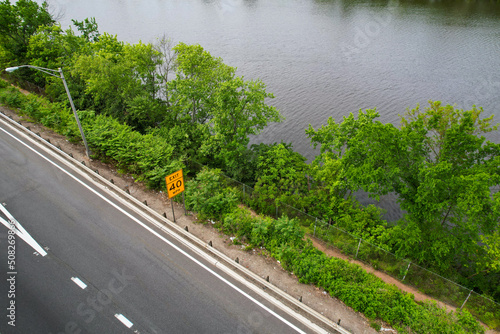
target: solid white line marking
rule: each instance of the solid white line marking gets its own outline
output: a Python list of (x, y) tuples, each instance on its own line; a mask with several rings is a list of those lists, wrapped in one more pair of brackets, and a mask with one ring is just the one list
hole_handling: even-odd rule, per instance
[(119, 320), (126, 326), (129, 328), (131, 328), (133, 325), (133, 323), (131, 322), (125, 317), (121, 314), (115, 314), (115, 317)]
[[(37, 252), (42, 256), (46, 256), (47, 252), (34, 240), (31, 236), (14, 218), (1, 204), (0, 209), (10, 220), (14, 226), (14, 232)], [(9, 229), (12, 228), (10, 223), (0, 217), (0, 222), (4, 225)]]
[(86, 284), (77, 277), (72, 277), (71, 280), (77, 284), (81, 289), (85, 289), (87, 286)]
[(305, 332), (260, 302), (227, 280), (183, 250), (145, 224), (117, 205), (96, 190), (92, 188), (63, 168), (33, 148), (25, 144), (19, 139), (5, 130), (1, 128), (0, 129), (4, 132), (45, 160), (56, 167), (80, 184), (122, 213), (160, 239), (197, 264), (235, 290), (287, 325), (299, 333), (307, 334)]

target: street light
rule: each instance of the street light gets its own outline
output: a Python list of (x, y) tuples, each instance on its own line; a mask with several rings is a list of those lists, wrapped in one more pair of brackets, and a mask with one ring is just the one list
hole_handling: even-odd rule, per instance
[[(10, 67), (4, 70), (8, 72), (12, 72), (22, 67), (26, 67), (38, 70), (52, 76), (59, 77), (63, 82), (72, 109), (80, 131), (85, 146), (87, 158), (90, 158), (90, 153), (86, 139), (78, 116), (75, 107), (70, 93), (64, 76), (61, 68), (58, 68), (58, 70), (49, 69), (35, 66), (31, 65), (20, 65), (22, 66)], [(59, 73), (59, 76), (53, 73)]]

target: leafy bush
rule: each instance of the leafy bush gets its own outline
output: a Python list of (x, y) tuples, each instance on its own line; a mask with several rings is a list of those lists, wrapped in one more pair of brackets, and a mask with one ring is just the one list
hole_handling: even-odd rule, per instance
[(273, 236), (274, 232), (274, 223), (273, 225), (274, 220), (270, 217), (258, 216), (255, 220), (252, 229), (251, 236), (252, 244), (257, 247), (264, 246), (269, 244), (270, 240)]
[(303, 209), (302, 197), (307, 190), (307, 180), (305, 176), (307, 166), (305, 163), (306, 158), (291, 149), (291, 145), (282, 143), (272, 145), (259, 156), (256, 173), (259, 177), (255, 186), (255, 192), (259, 194), (253, 198), (253, 205), (265, 212), (279, 204), (286, 204)]
[(46, 99), (31, 94), (27, 95), (24, 103), (21, 109), (21, 113), (28, 116), (34, 120), (55, 131), (68, 137), (72, 141), (78, 141), (82, 139), (72, 110), (61, 103), (52, 103)]
[(290, 219), (286, 216), (282, 216), (274, 221), (272, 233), (273, 232), (272, 236), (267, 242), (266, 247), (272, 250), (277, 247), (281, 247), (283, 245), (294, 247), (300, 247), (304, 245), (304, 231), (300, 227), (298, 220), (294, 219)]
[(20, 114), (27, 116), (33, 120), (39, 122), (45, 126), (55, 131), (68, 137), (72, 141), (77, 141), (81, 139), (81, 136), (79, 131), (72, 111), (61, 103), (52, 103), (44, 98), (30, 94), (26, 95), (23, 94), (13, 87), (9, 87), (0, 90), (0, 103), (4, 104), (10, 107), (20, 108)]
[(414, 301), (413, 295), (401, 292), (393, 285), (388, 285), (372, 274), (368, 273), (359, 266), (338, 258), (330, 258), (308, 243), (303, 249), (289, 247), (279, 259), (287, 269), (294, 272), (302, 283), (311, 283), (324, 288), (333, 296), (338, 298), (355, 310), (363, 313), (371, 319), (379, 318), (385, 321), (401, 332), (422, 333), (483, 333), (484, 329), (466, 312), (448, 313), (434, 303), (418, 303)]
[(89, 144), (96, 153), (112, 159), (117, 162), (119, 167), (135, 175), (138, 181), (145, 181), (148, 187), (157, 189), (164, 188), (164, 177), (173, 172), (184, 167), (183, 160), (174, 158), (173, 154), (174, 148), (160, 137), (150, 134), (142, 135), (138, 132), (133, 130), (130, 126), (123, 124), (111, 117), (101, 115), (95, 116), (88, 113), (83, 118), (87, 139)]
[(22, 105), (25, 100), (25, 96), (16, 89), (12, 87), (7, 87), (9, 88), (1, 89), (0, 94), (0, 104), (5, 105), (12, 108), (21, 108)]
[(386, 221), (381, 219), (382, 210), (374, 205), (362, 206), (357, 200), (349, 199), (342, 202), (338, 219), (335, 225), (355, 235), (360, 237), (364, 240), (374, 244), (380, 245), (382, 247), (387, 248), (389, 247), (383, 243), (387, 238), (387, 225)]
[(225, 214), (228, 214), (236, 208), (238, 201), (238, 197), (235, 191), (230, 188), (226, 188), (222, 183), (221, 171), (218, 169), (211, 169), (205, 168), (198, 173), (195, 179), (187, 182), (185, 193), (187, 206), (200, 214), (200, 218), (205, 219), (211, 219), (222, 220)]
[(250, 210), (246, 209), (247, 208), (236, 207), (233, 211), (229, 213), (224, 217), (224, 221), (222, 226), (224, 233), (231, 235), (235, 235), (242, 241), (250, 242), (252, 238), (252, 233), (253, 227), (256, 223), (256, 219), (252, 216)]

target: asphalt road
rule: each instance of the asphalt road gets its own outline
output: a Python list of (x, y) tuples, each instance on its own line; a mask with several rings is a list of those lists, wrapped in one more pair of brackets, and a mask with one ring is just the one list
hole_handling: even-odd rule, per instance
[[(9, 275), (13, 268), (8, 268), (8, 228), (0, 225), (0, 333), (252, 333), (277, 333), (312, 332), (308, 328), (259, 297), (252, 294), (248, 288), (240, 284), (161, 231), (88, 179), (80, 176), (66, 167), (58, 168), (6, 133), (7, 126), (0, 120), (0, 201), (40, 246), (48, 252), (43, 257), (17, 235), (15, 239), (15, 275)], [(12, 311), (7, 308), (15, 301), (15, 327), (10, 325)], [(14, 286), (15, 296), (9, 294)], [(251, 297), (266, 307), (258, 305)]]

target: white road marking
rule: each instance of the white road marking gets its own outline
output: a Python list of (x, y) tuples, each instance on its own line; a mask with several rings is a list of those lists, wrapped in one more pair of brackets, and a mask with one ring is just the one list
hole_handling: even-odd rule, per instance
[(0, 207), (0, 211), (2, 211), (9, 220), (9, 222), (0, 217), (0, 222), (4, 225), (9, 229), (11, 229), (11, 226), (14, 225), (14, 232), (37, 252), (42, 256), (46, 256), (47, 252), (43, 249), (19, 223), (5, 208), (3, 204)]
[(81, 289), (85, 289), (87, 286), (86, 284), (77, 277), (72, 277), (71, 280), (77, 284)]
[[(56, 167), (80, 184), (122, 213), (160, 239), (194, 262), (214, 276), (266, 311), (296, 331), (296, 332), (306, 334), (305, 332), (254, 298), (205, 265), (183, 250), (142, 222), (101, 194), (96, 190), (92, 188), (50, 159), (26, 144), (16, 137), (5, 130), (0, 128), (5, 133), (48, 162)], [(315, 326), (317, 332), (327, 332), (309, 321), (310, 324)], [(302, 323), (307, 322), (307, 319), (297, 314), (295, 317), (303, 318)]]
[(115, 314), (115, 317), (123, 323), (126, 327), (131, 328), (133, 325), (133, 323), (131, 322), (125, 317), (121, 314)]

